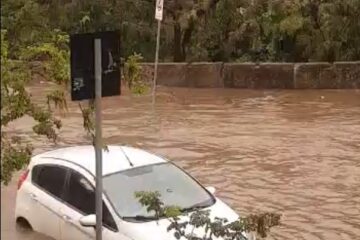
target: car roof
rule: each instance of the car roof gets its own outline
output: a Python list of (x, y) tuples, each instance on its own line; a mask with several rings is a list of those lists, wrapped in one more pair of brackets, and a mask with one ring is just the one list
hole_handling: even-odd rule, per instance
[[(111, 145), (107, 147), (108, 151), (103, 149), (102, 153), (103, 165), (103, 175), (105, 175), (132, 168), (137, 167), (160, 163), (167, 162), (167, 160), (161, 157), (155, 155), (146, 151), (136, 148), (125, 146), (117, 146)], [(34, 165), (39, 164), (42, 160), (51, 159), (58, 159), (67, 161), (79, 165), (95, 175), (95, 151), (93, 145), (88, 145), (84, 146), (78, 146), (61, 148), (39, 154), (33, 157), (32, 161)], [(129, 165), (129, 160), (132, 162), (133, 166)]]

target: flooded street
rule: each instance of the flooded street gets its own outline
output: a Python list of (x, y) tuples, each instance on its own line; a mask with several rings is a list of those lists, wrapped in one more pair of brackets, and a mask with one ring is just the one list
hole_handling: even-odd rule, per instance
[[(274, 229), (269, 239), (278, 240), (298, 239), (315, 240), (351, 240), (360, 239), (360, 91), (352, 90), (330, 91), (276, 91), (268, 90), (260, 91), (225, 89), (195, 89), (159, 88), (155, 109), (151, 104), (151, 96), (132, 97), (128, 95), (103, 99), (103, 136), (107, 144), (126, 144), (146, 149), (166, 156), (188, 171), (205, 185), (215, 186), (217, 190), (216, 194), (241, 214), (247, 214), (266, 211), (274, 211), (283, 214), (281, 226)], [(47, 238), (16, 232), (13, 217), (16, 183), (12, 183), (9, 187), (1, 187), (1, 238), (11, 240), (43, 240)], [(60, 134), (59, 146), (64, 146), (89, 143), (83, 131), (81, 113), (76, 103), (69, 103), (69, 111), (63, 118), (63, 128)], [(31, 122), (25, 119), (9, 127), (17, 134), (26, 135), (31, 132)], [(38, 137), (33, 135), (31, 139), (36, 148), (36, 153), (57, 147)], [(43, 92), (37, 87), (34, 91), (35, 96)]]

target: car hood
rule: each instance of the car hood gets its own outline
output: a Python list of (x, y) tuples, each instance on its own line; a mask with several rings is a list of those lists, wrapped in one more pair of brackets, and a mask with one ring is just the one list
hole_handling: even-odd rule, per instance
[[(125, 235), (129, 237), (134, 240), (155, 240), (153, 239), (162, 240), (173, 240), (177, 239), (174, 236), (173, 231), (169, 232), (168, 233), (167, 228), (170, 224), (169, 219), (162, 219), (158, 221), (144, 222), (137, 223), (131, 222), (122, 221), (121, 228)], [(226, 218), (230, 221), (234, 221), (238, 219), (239, 216), (228, 206), (220, 200), (216, 198), (216, 203), (210, 207), (205, 209), (210, 211), (210, 216), (212, 219), (216, 217), (222, 218)], [(194, 233), (197, 235), (203, 236), (200, 234), (203, 233), (203, 229), (198, 229)], [(190, 219), (186, 216), (181, 216), (181, 222)], [(190, 232), (190, 228), (186, 230)]]

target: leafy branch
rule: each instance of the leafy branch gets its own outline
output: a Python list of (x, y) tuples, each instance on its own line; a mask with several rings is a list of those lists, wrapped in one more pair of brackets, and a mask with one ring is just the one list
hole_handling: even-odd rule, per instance
[[(26, 86), (34, 73), (32, 67), (26, 62), (36, 59), (45, 54), (49, 57), (45, 60), (46, 66), (45, 72), (50, 79), (55, 78), (57, 84), (65, 87), (68, 76), (64, 71), (65, 66), (68, 65), (66, 50), (60, 50), (60, 42), (53, 41), (40, 43), (37, 47), (27, 48), (25, 57), (18, 60), (9, 59), (8, 50), (7, 31), (2, 29), (1, 34), (1, 126), (5, 127), (11, 122), (25, 116), (29, 116), (37, 122), (33, 127), (33, 132), (38, 135), (43, 135), (56, 144), (58, 137), (58, 131), (62, 125), (60, 120), (54, 117), (53, 112), (50, 106), (52, 102), (57, 109), (66, 107), (65, 95), (63, 91), (56, 90), (48, 94), (47, 98), (48, 108), (45, 108), (33, 102), (31, 94), (27, 91)], [(8, 183), (11, 178), (13, 172), (18, 170), (29, 162), (32, 152), (32, 148), (30, 144), (24, 142), (19, 138), (14, 139), (3, 131), (1, 141), (1, 182)], [(61, 33), (55, 31), (52, 40), (61, 39)]]
[(95, 118), (94, 114), (95, 110), (94, 100), (90, 100), (88, 101), (88, 105), (89, 106), (85, 107), (79, 103), (79, 107), (81, 111), (83, 119), (83, 127), (87, 133), (91, 138), (93, 145), (95, 144), (95, 123), (94, 118)]
[(13, 172), (20, 170), (25, 164), (27, 164), (31, 156), (33, 149), (31, 145), (22, 143), (20, 139), (8, 137), (3, 131), (1, 134), (1, 174), (0, 179), (3, 184), (8, 184), (12, 177)]
[[(191, 213), (183, 212), (179, 207), (173, 206), (165, 206), (161, 200), (161, 196), (159, 192), (152, 192), (142, 191), (138, 192), (135, 192), (135, 198), (137, 198), (140, 204), (146, 208), (148, 212), (155, 212), (155, 217), (158, 219), (164, 217), (169, 219), (170, 223), (166, 231), (172, 231), (176, 239), (199, 240), (209, 240), (220, 237), (225, 240), (247, 240), (249, 235), (253, 233), (261, 238), (267, 238), (271, 228), (280, 225), (280, 221), (281, 215), (274, 213), (251, 214), (251, 215), (245, 217), (241, 217), (237, 220), (233, 222), (229, 222), (226, 218), (221, 218), (215, 217), (213, 220), (210, 216), (210, 210), (202, 210), (198, 209)], [(203, 230), (201, 236), (195, 236), (194, 234), (198, 229)]]

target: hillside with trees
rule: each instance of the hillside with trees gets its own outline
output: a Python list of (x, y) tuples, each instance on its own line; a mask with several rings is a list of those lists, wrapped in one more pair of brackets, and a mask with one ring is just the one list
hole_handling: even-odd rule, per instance
[[(165, 13), (162, 30), (160, 60), (180, 62), (185, 61), (221, 61), (225, 62), (264, 61), (278, 62), (339, 61), (351, 61), (360, 59), (360, 0), (197, 0), (165, 0)], [(3, 0), (1, 12), (1, 28), (7, 30), (7, 38), (9, 42), (9, 53), (11, 57), (18, 58), (22, 48), (39, 44), (50, 36), (55, 29), (68, 33), (104, 30), (120, 29), (122, 34), (122, 50), (125, 58), (135, 52), (139, 53), (144, 57), (144, 61), (153, 61), (154, 57), (156, 36), (156, 23), (154, 17), (155, 0), (98, 0), (94, 1), (82, 0)]]

